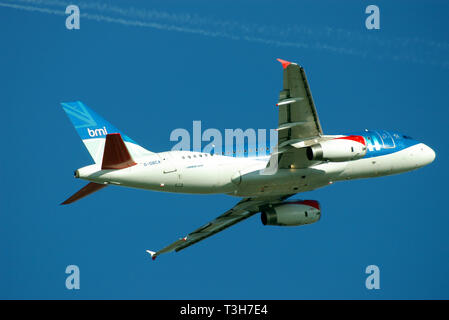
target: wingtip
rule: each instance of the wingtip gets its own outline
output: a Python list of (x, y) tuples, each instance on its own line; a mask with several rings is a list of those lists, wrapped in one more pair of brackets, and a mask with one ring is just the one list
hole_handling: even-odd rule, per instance
[(276, 60), (279, 61), (282, 65), (284, 69), (288, 67), (291, 63), (292, 64), (293, 63), (279, 58)]
[(156, 253), (156, 252), (148, 250), (145, 251), (148, 253), (149, 253), (153, 261), (154, 260), (155, 260), (157, 256)]

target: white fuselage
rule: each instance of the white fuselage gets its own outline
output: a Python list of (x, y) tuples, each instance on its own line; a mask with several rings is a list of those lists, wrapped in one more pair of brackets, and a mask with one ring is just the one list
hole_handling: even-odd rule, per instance
[(420, 143), (389, 154), (343, 162), (322, 162), (303, 169), (280, 169), (271, 174), (263, 174), (269, 160), (269, 156), (253, 157), (233, 157), (186, 151), (171, 151), (152, 154), (135, 160), (137, 165), (119, 170), (101, 170), (100, 164), (95, 164), (76, 170), (76, 177), (94, 182), (167, 192), (197, 194), (227, 194), (241, 197), (245, 197), (292, 194), (316, 189), (330, 184), (336, 181), (383, 176), (404, 172), (416, 169), (426, 165), (433, 161), (435, 157), (433, 150), (424, 144)]

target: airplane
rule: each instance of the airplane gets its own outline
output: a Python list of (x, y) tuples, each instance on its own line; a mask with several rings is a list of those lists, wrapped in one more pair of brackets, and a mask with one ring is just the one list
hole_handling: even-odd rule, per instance
[(62, 103), (63, 108), (74, 126), (95, 163), (75, 170), (74, 177), (90, 182), (62, 203), (64, 205), (72, 203), (107, 186), (112, 185), (167, 192), (190, 194), (224, 194), (242, 198), (236, 205), (212, 221), (158, 251), (146, 250), (153, 259), (164, 253), (182, 250), (260, 212), (263, 225), (280, 226), (299, 226), (317, 222), (321, 216), (320, 203), (315, 200), (289, 200), (293, 195), (323, 187), (338, 181), (386, 176), (414, 170), (432, 163), (436, 154), (429, 146), (401, 133), (382, 130), (368, 130), (339, 135), (325, 135), (322, 129), (304, 69), (298, 64), (279, 59), (283, 68), (283, 84), (278, 103), (278, 141), (274, 148), (262, 147), (254, 154), (247, 151), (226, 153), (184, 151), (180, 150), (155, 153), (144, 148), (101, 117), (80, 101)]

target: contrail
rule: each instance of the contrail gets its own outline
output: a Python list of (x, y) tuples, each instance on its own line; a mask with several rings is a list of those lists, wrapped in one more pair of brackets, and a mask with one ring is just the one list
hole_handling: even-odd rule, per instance
[[(80, 17), (101, 22), (105, 22), (116, 23), (128, 26), (147, 27), (162, 30), (189, 33), (212, 37), (219, 37), (234, 40), (243, 40), (277, 46), (283, 46), (310, 49), (312, 48), (329, 50), (333, 52), (360, 55), (364, 55), (352, 49), (342, 48), (329, 45), (316, 43), (312, 45), (302, 42), (283, 41), (267, 39), (267, 38), (248, 35), (240, 35), (222, 31), (212, 31), (200, 28), (196, 28), (164, 23), (142, 21), (140, 20), (131, 20), (123, 18), (119, 18), (98, 14), (87, 13), (81, 10)], [(146, 17), (150, 16), (156, 19), (166, 19), (178, 22), (180, 21), (198, 25), (204, 24), (207, 20), (202, 21), (198, 20), (192, 23), (188, 15), (174, 15), (153, 11), (141, 11), (139, 16)], [(133, 12), (140, 12), (133, 8), (129, 10), (117, 7), (94, 3), (87, 3), (79, 2), (79, 7), (84, 9), (88, 8), (106, 12), (114, 12), (126, 16), (131, 16)], [(0, 6), (22, 10), (46, 13), (58, 15), (66, 15), (64, 10), (58, 10), (27, 5), (11, 4), (0, 2)], [(48, 0), (18, 0), (15, 2), (50, 5), (67, 6), (71, 2), (67, 2)], [(248, 27), (243, 27), (243, 29), (248, 29)]]
[[(105, 3), (76, 1), (81, 10), (81, 17), (90, 20), (113, 23), (129, 26), (150, 28), (167, 31), (173, 31), (200, 35), (208, 37), (221, 38), (233, 40), (240, 40), (273, 46), (303, 49), (312, 49), (379, 60), (405, 61), (412, 63), (439, 66), (449, 69), (449, 61), (446, 60), (449, 55), (449, 44), (417, 38), (387, 38), (328, 27), (320, 28), (309, 28), (295, 25), (277, 26), (244, 23), (210, 18), (186, 13), (178, 14), (161, 11), (130, 7), (124, 8)], [(39, 12), (58, 15), (65, 15), (65, 6), (72, 4), (68, 1), (52, 0), (5, 0), (13, 3), (0, 2), (0, 6), (22, 10)], [(362, 50), (353, 48), (354, 42), (366, 49)], [(58, 10), (50, 7), (60, 7), (64, 10)]]
[[(220, 36), (232, 39), (239, 39), (224, 33), (206, 31), (206, 30), (188, 28), (165, 24), (145, 22), (136, 20), (128, 20), (121, 18), (115, 18), (98, 14), (85, 13), (81, 13), (80, 16), (87, 19), (96, 21), (101, 22), (105, 22), (116, 23), (128, 26), (148, 27), (162, 30), (173, 31), (178, 31), (183, 32), (200, 34), (213, 37)], [(60, 15), (67, 16), (64, 10), (59, 10), (39, 7), (5, 3), (0, 2), (0, 7), (7, 7), (26, 11), (46, 13), (56, 15)]]
[(20, 5), (3, 3), (0, 2), (0, 6), (23, 10), (28, 11), (38, 12), (51, 14), (58, 15), (65, 15), (65, 11), (56, 10), (44, 8), (29, 6)]

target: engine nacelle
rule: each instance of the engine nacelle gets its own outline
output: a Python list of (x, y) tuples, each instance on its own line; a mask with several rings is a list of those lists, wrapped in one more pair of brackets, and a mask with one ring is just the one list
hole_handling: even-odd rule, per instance
[(321, 213), (320, 207), (318, 201), (312, 200), (303, 200), (301, 201), (288, 201), (281, 204), (265, 208), (261, 213), (261, 220), (264, 225), (291, 226), (295, 226), (314, 223), (320, 219)]
[(308, 160), (315, 160), (319, 161), (326, 160), (334, 162), (339, 162), (359, 159), (366, 155), (367, 149), (365, 140), (363, 136), (359, 136), (351, 135), (353, 136), (348, 136), (325, 141), (324, 142), (307, 147), (306, 152)]

